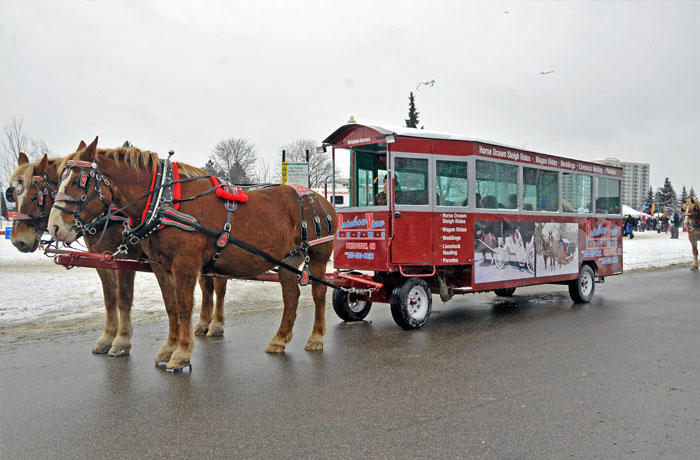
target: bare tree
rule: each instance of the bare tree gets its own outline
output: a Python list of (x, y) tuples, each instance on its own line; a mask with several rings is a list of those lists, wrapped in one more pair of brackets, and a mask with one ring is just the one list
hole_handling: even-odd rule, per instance
[(18, 167), (18, 158), (20, 152), (25, 152), (30, 160), (37, 159), (45, 153), (51, 153), (44, 140), (30, 138), (23, 126), (23, 119), (19, 118), (13, 117), (11, 122), (4, 126), (4, 134), (0, 154), (0, 183), (4, 184), (8, 183), (10, 175)]
[(256, 174), (255, 169), (255, 164), (257, 160), (257, 153), (254, 144), (242, 138), (230, 138), (221, 141), (217, 144), (208, 159), (205, 169), (211, 173), (220, 175), (223, 178), (235, 184), (246, 184), (251, 183)]
[(254, 182), (261, 184), (274, 183), (280, 183), (279, 175), (275, 176), (271, 166), (269, 162), (265, 161), (263, 158), (259, 158), (257, 166), (255, 172), (255, 178)]
[[(286, 162), (306, 162), (306, 151), (309, 150), (309, 183), (310, 187), (321, 187), (325, 182), (330, 182), (333, 175), (333, 170), (331, 158), (328, 153), (317, 153), (316, 148), (319, 144), (316, 140), (305, 138), (301, 138), (282, 146), (279, 150), (286, 150)], [(339, 174), (339, 170), (336, 170), (336, 174)]]

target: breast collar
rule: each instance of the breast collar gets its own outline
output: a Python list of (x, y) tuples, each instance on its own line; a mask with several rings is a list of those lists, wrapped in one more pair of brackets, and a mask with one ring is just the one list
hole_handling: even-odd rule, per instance
[(176, 163), (172, 163), (167, 159), (162, 159), (155, 170), (150, 189), (147, 204), (144, 210), (139, 224), (133, 227), (133, 222), (129, 222), (133, 228), (125, 230), (123, 234), (123, 244), (128, 242), (130, 245), (134, 245), (154, 232), (164, 226), (163, 217), (166, 209), (179, 209), (179, 203), (173, 203), (180, 198), (179, 194), (180, 182), (174, 182), (179, 180), (178, 168)]

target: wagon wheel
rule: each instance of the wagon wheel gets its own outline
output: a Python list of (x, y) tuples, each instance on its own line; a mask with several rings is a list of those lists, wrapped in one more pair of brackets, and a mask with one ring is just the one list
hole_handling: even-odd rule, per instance
[(360, 300), (356, 294), (343, 291), (339, 289), (333, 290), (333, 308), (337, 315), (344, 321), (362, 321), (368, 314), (372, 305), (372, 301)]
[(390, 303), (392, 316), (397, 324), (404, 329), (416, 329), (424, 325), (427, 321), (430, 315), (432, 306), (432, 293), (427, 283), (421, 279), (417, 278), (409, 278), (392, 290)]
[(530, 247), (527, 252), (527, 268), (529, 272), (534, 274), (535, 260), (535, 252), (533, 247)]
[(579, 274), (579, 278), (569, 281), (569, 291), (571, 299), (576, 303), (587, 303), (591, 301), (595, 291), (595, 274), (592, 268), (588, 265), (582, 265)]
[(505, 250), (501, 248), (497, 248), (494, 252), (494, 256), (495, 264), (497, 268), (502, 269), (505, 267), (506, 261), (506, 257)]

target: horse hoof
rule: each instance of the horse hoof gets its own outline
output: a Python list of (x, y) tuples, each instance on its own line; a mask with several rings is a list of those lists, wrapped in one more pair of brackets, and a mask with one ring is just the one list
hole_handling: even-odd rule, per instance
[(323, 349), (323, 342), (316, 342), (308, 341), (305, 347), (305, 350), (310, 351), (322, 351)]
[(691, 267), (690, 270), (693, 271), (698, 271), (698, 267), (697, 266), (695, 267)]
[(223, 325), (219, 325), (217, 326), (210, 326), (210, 327), (206, 335), (208, 337), (222, 337), (224, 334), (224, 329)]
[(165, 363), (169, 362), (173, 352), (159, 352), (156, 357), (155, 360), (156, 363)]
[(105, 340), (100, 338), (93, 347), (92, 352), (94, 354), (105, 354), (109, 352), (112, 347), (113, 339)]
[(282, 353), (286, 350), (284, 345), (274, 344), (270, 343), (267, 347), (265, 351), (267, 353)]
[(206, 324), (203, 325), (197, 324), (194, 330), (194, 335), (197, 336), (203, 336), (207, 334), (208, 332), (208, 325)]
[(108, 355), (111, 357), (119, 357), (128, 356), (130, 353), (130, 349), (122, 347), (121, 348), (115, 349), (114, 348), (109, 351)]

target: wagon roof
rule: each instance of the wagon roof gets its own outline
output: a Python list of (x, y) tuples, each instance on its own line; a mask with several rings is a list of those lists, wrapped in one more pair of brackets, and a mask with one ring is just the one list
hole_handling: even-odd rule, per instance
[[(384, 142), (383, 138), (387, 135), (394, 134), (401, 137), (408, 137), (428, 139), (475, 142), (510, 149), (561, 158), (568, 159), (571, 158), (558, 155), (502, 143), (459, 134), (389, 125), (365, 125), (357, 123), (346, 124), (337, 129), (322, 142), (327, 145), (337, 144), (340, 141), (349, 133), (355, 130), (377, 132), (374, 135), (375, 139), (367, 143), (375, 143)], [(596, 164), (594, 162), (583, 160), (574, 160), (590, 164)], [(605, 167), (618, 169), (622, 171), (621, 167), (605, 165)]]

